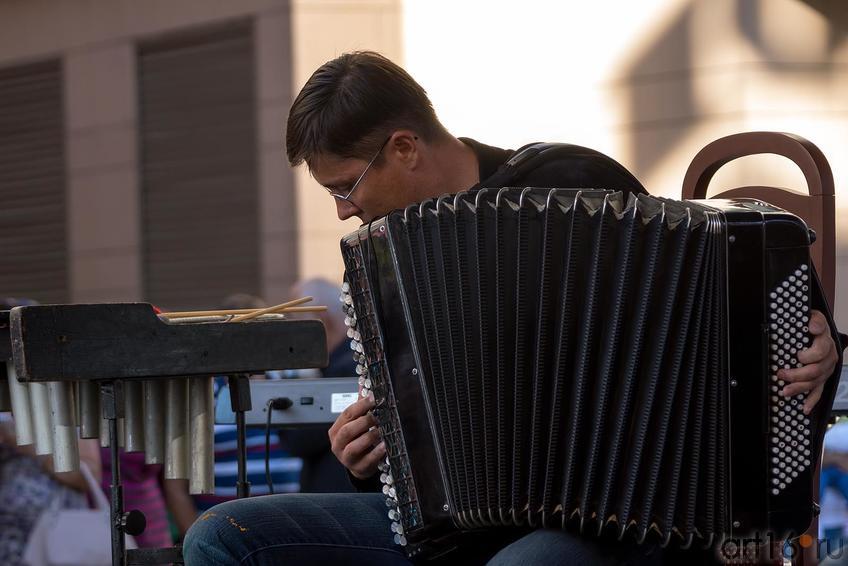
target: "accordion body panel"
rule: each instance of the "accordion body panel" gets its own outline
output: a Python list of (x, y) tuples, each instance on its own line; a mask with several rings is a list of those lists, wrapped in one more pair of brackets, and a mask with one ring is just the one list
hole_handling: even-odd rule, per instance
[(371, 222), (343, 239), (349, 319), (356, 332), (362, 384), (374, 392), (376, 417), (389, 454), (381, 473), (396, 539), (412, 556), (435, 552), (461, 531), (511, 526), (555, 528), (684, 546), (709, 545), (728, 536), (752, 533), (799, 534), (812, 521), (813, 465), (820, 452), (826, 409), (802, 415), (803, 396), (782, 398), (777, 370), (798, 365), (794, 353), (808, 343), (809, 291), (816, 283), (809, 257), (809, 232), (799, 218), (758, 201), (676, 201), (601, 190), (532, 189), (484, 189), (430, 200)]

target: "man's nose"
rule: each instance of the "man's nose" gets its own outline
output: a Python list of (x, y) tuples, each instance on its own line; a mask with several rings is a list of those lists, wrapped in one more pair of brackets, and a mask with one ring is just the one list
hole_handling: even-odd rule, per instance
[(343, 221), (356, 215), (362, 211), (359, 208), (349, 201), (340, 199), (336, 199), (337, 212), (339, 219)]

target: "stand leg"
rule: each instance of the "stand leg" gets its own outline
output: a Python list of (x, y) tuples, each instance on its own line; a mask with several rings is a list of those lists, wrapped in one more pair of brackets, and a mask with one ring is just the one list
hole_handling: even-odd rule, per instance
[(249, 376), (245, 374), (228, 375), (228, 382), (230, 391), (231, 407), (236, 416), (237, 434), (237, 463), (238, 467), (237, 484), (237, 497), (242, 499), (250, 496), (250, 484), (247, 480), (246, 447), (246, 435), (245, 412), (252, 409), (249, 382)]
[(237, 424), (238, 467), (237, 490), (237, 498), (245, 498), (250, 496), (250, 484), (247, 479), (246, 470), (246, 450), (245, 417), (243, 411), (236, 414)]
[(124, 566), (125, 560), (125, 541), (122, 527), (123, 509), (122, 489), (120, 480), (119, 457), (118, 420), (121, 410), (121, 404), (118, 398), (118, 391), (114, 382), (104, 382), (101, 386), (103, 418), (107, 420), (108, 425), (109, 443), (111, 462), (111, 490), (110, 523), (112, 550), (112, 566)]

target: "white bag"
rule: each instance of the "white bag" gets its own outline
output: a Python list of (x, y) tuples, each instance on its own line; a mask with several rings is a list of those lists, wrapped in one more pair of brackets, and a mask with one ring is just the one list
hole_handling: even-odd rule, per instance
[[(110, 506), (101, 488), (94, 479), (85, 462), (80, 462), (80, 471), (84, 476), (94, 503), (94, 509), (47, 509), (42, 513), (30, 534), (23, 556), (23, 562), (30, 566), (112, 566), (111, 553)], [(126, 549), (138, 548), (132, 536), (126, 535)]]

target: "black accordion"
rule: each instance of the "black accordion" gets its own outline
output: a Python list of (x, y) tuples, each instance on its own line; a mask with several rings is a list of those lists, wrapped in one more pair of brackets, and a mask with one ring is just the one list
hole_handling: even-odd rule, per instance
[(504, 188), (445, 195), (389, 214), (344, 237), (341, 246), (346, 269), (343, 291), (361, 384), (375, 394), (375, 413), (388, 455), (380, 470), (396, 540), (411, 556), (431, 554), (462, 531), (503, 527), (552, 527), (655, 544), (707, 547), (727, 537), (753, 533), (793, 536), (806, 530), (814, 513), (814, 474), (828, 410), (819, 406), (807, 417), (802, 410), (805, 395), (783, 398), (777, 370), (799, 366), (795, 353), (811, 341), (807, 328), (811, 291), (818, 282), (809, 260), (810, 231), (800, 218), (757, 200), (680, 201), (597, 190)]

